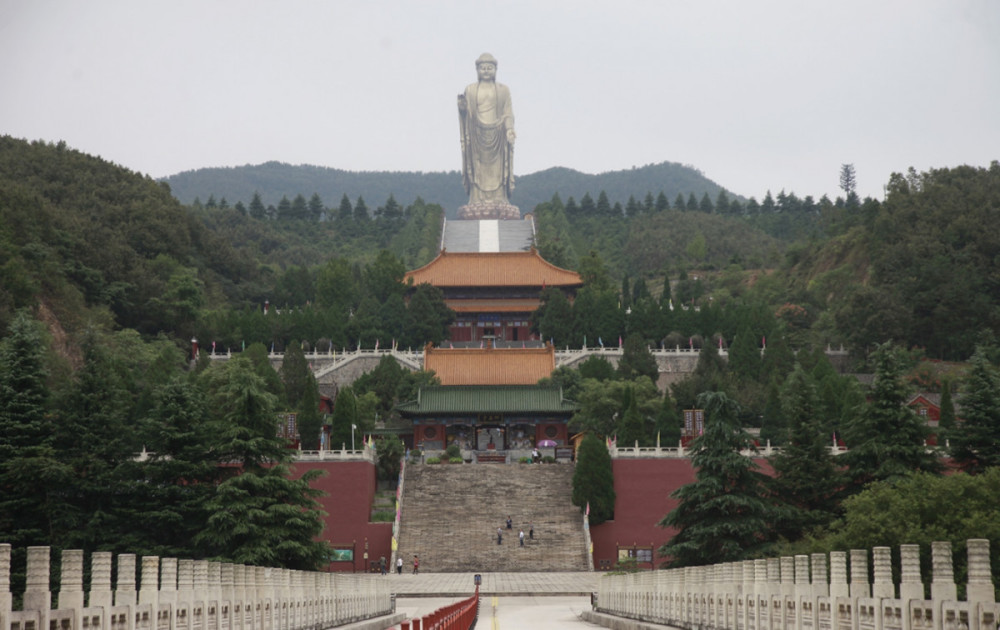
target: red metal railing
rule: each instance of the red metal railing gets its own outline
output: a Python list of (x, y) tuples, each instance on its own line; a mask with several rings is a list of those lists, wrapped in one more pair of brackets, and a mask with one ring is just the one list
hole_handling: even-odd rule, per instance
[(474, 595), (467, 599), (438, 609), (422, 618), (401, 622), (400, 630), (468, 630), (473, 627), (478, 617), (479, 601), (479, 586), (477, 585)]

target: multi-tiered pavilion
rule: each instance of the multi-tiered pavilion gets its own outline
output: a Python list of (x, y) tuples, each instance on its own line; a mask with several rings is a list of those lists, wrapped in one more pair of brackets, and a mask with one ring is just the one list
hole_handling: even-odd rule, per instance
[(424, 369), (435, 372), (442, 385), (422, 388), (417, 399), (398, 406), (402, 417), (412, 422), (412, 445), (423, 450), (440, 450), (454, 443), (471, 456), (493, 459), (526, 453), (540, 445), (547, 448), (569, 444), (568, 421), (577, 406), (564, 398), (559, 387), (538, 385), (539, 380), (550, 376), (555, 367), (555, 349), (531, 332), (531, 316), (540, 304), (541, 292), (549, 286), (564, 291), (570, 300), (583, 284), (578, 273), (545, 262), (534, 247), (534, 227), (531, 215), (522, 220), (487, 219), (445, 221), (440, 254), (428, 264), (406, 274), (414, 284), (428, 283), (443, 290), (445, 302), (457, 315), (448, 340), (440, 347), (426, 347)]

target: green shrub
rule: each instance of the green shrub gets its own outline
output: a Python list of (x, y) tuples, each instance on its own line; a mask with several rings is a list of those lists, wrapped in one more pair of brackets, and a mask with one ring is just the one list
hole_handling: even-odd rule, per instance
[(451, 444), (446, 448), (445, 453), (449, 459), (461, 458), (461, 451), (460, 447), (456, 444)]
[(542, 462), (545, 463), (555, 463), (556, 461), (555, 457), (553, 456), (547, 455), (542, 458)]
[(395, 519), (395, 510), (378, 510), (373, 512), (370, 519), (370, 522), (393, 522)]
[(424, 461), (428, 464), (440, 464), (442, 460), (438, 457), (429, 457)]
[(450, 457), (448, 461), (453, 464), (462, 464), (464, 463), (464, 459), (462, 457), (458, 456), (459, 457)]
[(529, 456), (525, 456), (518, 459), (519, 463), (526, 464), (532, 463), (532, 459)]

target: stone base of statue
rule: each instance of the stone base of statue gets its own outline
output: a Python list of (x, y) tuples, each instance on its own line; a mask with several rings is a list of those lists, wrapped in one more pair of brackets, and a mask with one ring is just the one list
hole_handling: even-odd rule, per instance
[(457, 215), (458, 219), (467, 220), (485, 220), (489, 219), (510, 220), (521, 220), (521, 214), (518, 207), (502, 201), (496, 202), (486, 202), (472, 203), (461, 206), (458, 210)]

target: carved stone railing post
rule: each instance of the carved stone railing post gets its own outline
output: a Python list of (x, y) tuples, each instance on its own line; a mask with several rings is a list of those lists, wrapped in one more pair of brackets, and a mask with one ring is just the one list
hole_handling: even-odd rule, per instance
[(830, 580), (827, 573), (827, 556), (822, 553), (815, 553), (810, 556), (811, 581), (812, 585), (812, 595), (819, 597), (826, 597), (830, 596)]
[(847, 553), (842, 551), (835, 551), (830, 553), (830, 582), (829, 587), (830, 591), (829, 596), (832, 598), (849, 596), (849, 591), (847, 581)]
[(114, 604), (117, 606), (134, 606), (136, 603), (136, 554), (118, 554), (118, 571), (114, 596)]
[(88, 606), (94, 608), (110, 608), (113, 604), (113, 595), (111, 578), (112, 570), (112, 554), (108, 552), (94, 552), (91, 557), (91, 586), (88, 599)]
[(141, 559), (141, 567), (140, 584), (138, 596), (138, 603), (152, 605), (155, 611), (158, 606), (159, 600), (159, 557), (155, 556), (143, 556)]
[(10, 573), (12, 548), (10, 544), (0, 544), (0, 616), (6, 617), (11, 610), (12, 606), (12, 595), (10, 589)]
[(162, 558), (160, 562), (161, 568), (159, 599), (159, 604), (169, 604), (173, 605), (177, 603), (178, 567), (178, 560), (175, 558)]
[(967, 541), (968, 561), (967, 600), (991, 603), (995, 603), (995, 592), (991, 577), (990, 554), (990, 544), (988, 539), (971, 539)]
[(867, 551), (862, 549), (852, 549), (850, 552), (850, 569), (851, 579), (849, 592), (851, 597), (871, 597), (871, 588), (868, 576), (868, 558)]
[(49, 590), (50, 566), (50, 548), (46, 546), (35, 546), (27, 548), (26, 587), (23, 598), (23, 609), (39, 611), (40, 627), (44, 629), (49, 627), (49, 620), (51, 605), (51, 594)]
[(179, 559), (177, 567), (177, 589), (176, 600), (179, 605), (188, 606), (196, 599), (194, 595), (194, 583), (195, 561), (191, 559)]
[(905, 544), (900, 546), (901, 569), (900, 598), (904, 603), (911, 600), (924, 600), (924, 588), (921, 576), (919, 554), (919, 545), (911, 544)]
[(954, 572), (951, 545), (948, 541), (937, 541), (931, 543), (932, 561), (932, 571), (931, 594), (932, 599), (954, 601), (957, 597), (957, 589), (954, 580)]
[(780, 558), (780, 572), (781, 594), (784, 597), (791, 597), (795, 595), (796, 591), (795, 587), (796, 575), (795, 565), (796, 559), (791, 556), (784, 556)]
[(872, 597), (877, 598), (893, 599), (896, 595), (894, 585), (892, 581), (891, 552), (890, 548), (882, 546), (873, 548), (873, 572), (874, 578), (872, 590)]
[(62, 550), (60, 589), (56, 607), (60, 609), (82, 609), (84, 604), (83, 579), (83, 564), (84, 558), (82, 550)]

